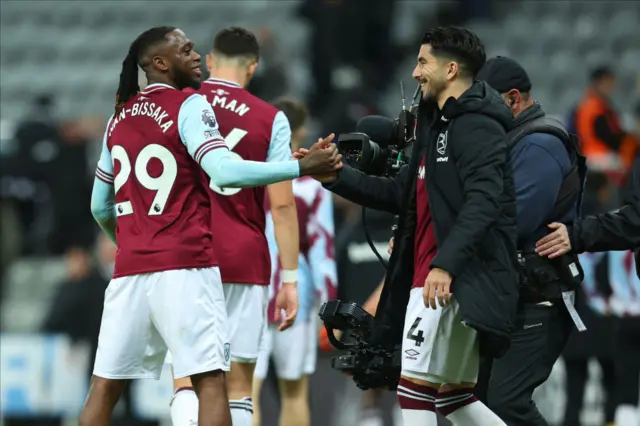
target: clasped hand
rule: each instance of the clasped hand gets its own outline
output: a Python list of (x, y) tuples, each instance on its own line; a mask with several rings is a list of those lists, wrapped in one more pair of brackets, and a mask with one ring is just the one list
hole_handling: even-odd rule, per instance
[(342, 167), (342, 156), (337, 152), (337, 148), (335, 144), (331, 144), (335, 136), (332, 132), (327, 138), (319, 138), (317, 142), (312, 145), (310, 149), (301, 148), (296, 152), (293, 153), (293, 157), (297, 160), (310, 159), (314, 154), (314, 152), (322, 153), (327, 156), (331, 162), (328, 169), (320, 170), (313, 169), (312, 171), (306, 174), (323, 183), (328, 183), (337, 180), (339, 171)]

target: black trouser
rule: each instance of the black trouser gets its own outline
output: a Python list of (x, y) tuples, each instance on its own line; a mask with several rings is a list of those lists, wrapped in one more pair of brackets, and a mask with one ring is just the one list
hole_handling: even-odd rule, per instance
[(616, 375), (617, 401), (619, 405), (631, 405), (635, 406), (638, 404), (640, 389), (640, 317), (622, 317), (617, 320), (615, 324), (615, 343), (616, 349), (614, 357), (615, 361)]
[[(566, 394), (567, 398), (566, 402), (563, 426), (580, 426), (582, 423), (580, 419), (581, 414), (584, 403), (584, 393), (589, 376), (588, 366), (590, 358), (569, 358), (565, 359), (566, 383)], [(602, 358), (597, 358), (602, 372), (602, 385), (604, 392), (604, 404), (605, 423), (611, 423), (614, 421), (616, 406), (616, 382), (614, 362), (612, 358), (604, 357)]]
[(481, 362), (476, 395), (509, 426), (548, 426), (547, 422), (540, 413), (532, 398), (533, 391), (548, 379), (553, 367), (563, 350), (574, 325), (562, 301), (558, 301), (551, 307), (532, 304), (524, 304), (520, 306), (510, 348), (501, 359), (486, 359)]

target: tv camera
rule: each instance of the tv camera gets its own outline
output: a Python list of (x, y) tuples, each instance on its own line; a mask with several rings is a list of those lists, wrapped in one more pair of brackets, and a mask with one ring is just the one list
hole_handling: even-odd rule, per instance
[[(322, 305), (319, 314), (327, 331), (329, 340), (336, 349), (347, 352), (332, 359), (332, 368), (350, 374), (357, 386), (362, 389), (382, 388), (390, 390), (395, 390), (400, 377), (401, 365), (401, 345), (388, 346), (375, 336), (374, 317), (354, 303), (332, 300)], [(415, 109), (420, 89), (419, 85), (415, 92), (410, 109), (406, 108), (403, 83), (401, 82), (402, 109), (396, 121), (382, 116), (367, 116), (358, 121), (355, 133), (339, 134), (337, 148), (348, 165), (367, 174), (392, 177), (409, 161), (412, 145), (416, 138), (416, 120)], [(387, 264), (375, 248), (366, 226), (365, 207), (362, 208), (362, 218), (366, 239), (374, 253), (386, 268)], [(334, 330), (340, 330), (346, 338), (340, 340), (334, 336)], [(395, 222), (392, 231), (398, 228)]]

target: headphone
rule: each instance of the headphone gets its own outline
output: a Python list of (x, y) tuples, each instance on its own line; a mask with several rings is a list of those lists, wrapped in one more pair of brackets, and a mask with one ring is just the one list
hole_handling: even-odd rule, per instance
[(516, 100), (514, 95), (510, 95), (509, 98), (509, 104), (512, 108), (516, 101)]

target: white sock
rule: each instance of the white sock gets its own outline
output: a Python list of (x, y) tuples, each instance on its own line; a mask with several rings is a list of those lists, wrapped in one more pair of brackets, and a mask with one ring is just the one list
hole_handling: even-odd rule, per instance
[(436, 399), (436, 405), (438, 412), (448, 419), (456, 426), (507, 426), (502, 420), (474, 396), (472, 389), (466, 389), (462, 388), (446, 392), (439, 392)]
[(472, 402), (459, 406), (452, 411), (445, 415), (438, 404), (438, 409), (446, 418), (452, 422), (454, 426), (508, 426), (500, 418), (481, 402), (479, 401), (471, 394), (474, 399)]
[(252, 401), (250, 397), (246, 397), (239, 400), (230, 400), (229, 403), (231, 414), (232, 422), (233, 426), (252, 426), (252, 422), (253, 410)]
[(197, 425), (199, 404), (198, 398), (192, 388), (182, 388), (175, 393), (170, 405), (171, 418), (173, 426), (193, 426)]
[(615, 414), (615, 422), (616, 426), (640, 426), (640, 410), (635, 406), (627, 404), (617, 406)]
[(403, 424), (406, 425), (434, 426), (437, 426), (437, 417), (435, 412), (424, 410), (418, 410), (402, 409), (402, 414)]
[(435, 411), (435, 397), (437, 393), (437, 389), (419, 385), (401, 378), (397, 388), (398, 401), (402, 411), (403, 425), (408, 426), (418, 425), (421, 426), (437, 426), (437, 419)]

